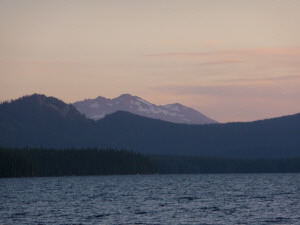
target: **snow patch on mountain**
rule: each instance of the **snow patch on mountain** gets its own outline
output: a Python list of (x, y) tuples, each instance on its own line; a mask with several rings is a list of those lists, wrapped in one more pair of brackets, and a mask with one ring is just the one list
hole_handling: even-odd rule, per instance
[(138, 97), (137, 96), (136, 100), (149, 106), (153, 106), (154, 105), (149, 102), (142, 99)]
[(178, 103), (173, 104), (169, 104), (162, 106), (158, 106), (147, 101), (139, 97), (128, 94), (124, 94), (114, 99), (107, 99), (100, 96), (95, 99), (90, 99), (82, 101), (76, 102), (73, 104), (77, 109), (81, 113), (92, 119), (97, 120), (101, 119), (107, 115), (121, 110), (131, 112), (131, 113), (143, 116), (167, 121), (176, 123), (199, 124), (217, 123), (218, 122), (209, 118), (197, 111), (191, 108), (182, 105)]

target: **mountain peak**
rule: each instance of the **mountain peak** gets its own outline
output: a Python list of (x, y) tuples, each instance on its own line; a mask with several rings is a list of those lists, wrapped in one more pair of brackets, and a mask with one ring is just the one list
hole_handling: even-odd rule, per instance
[(43, 109), (52, 111), (59, 115), (63, 117), (69, 116), (78, 118), (83, 116), (76, 110), (76, 108), (71, 104), (67, 104), (60, 100), (56, 98), (52, 97), (48, 97), (42, 94), (34, 94), (25, 96), (11, 102), (11, 106), (16, 108), (16, 109), (20, 107), (20, 112), (22, 108), (26, 106), (26, 107), (30, 106), (32, 111), (34, 108), (38, 108), (41, 110)]
[(99, 101), (103, 101), (107, 100), (107, 99), (101, 96), (98, 96), (95, 100)]
[(120, 96), (113, 99), (111, 100), (129, 100), (134, 98), (136, 96), (132, 96), (131, 94), (124, 94), (120, 95)]
[(107, 115), (111, 114), (118, 111), (126, 111), (138, 115), (151, 118), (158, 119), (170, 122), (178, 123), (195, 124), (201, 124), (216, 123), (218, 122), (209, 118), (197, 111), (191, 108), (185, 106), (179, 103), (164, 105), (166, 106), (159, 106), (149, 102), (137, 96), (133, 96), (130, 94), (123, 94), (113, 99), (108, 99), (101, 97), (96, 98), (98, 99), (80, 101), (73, 104), (77, 109), (80, 112), (84, 114), (89, 118), (97, 120), (97, 119), (101, 119)]
[(123, 94), (118, 97), (119, 98), (126, 98), (135, 97), (128, 93), (124, 94)]

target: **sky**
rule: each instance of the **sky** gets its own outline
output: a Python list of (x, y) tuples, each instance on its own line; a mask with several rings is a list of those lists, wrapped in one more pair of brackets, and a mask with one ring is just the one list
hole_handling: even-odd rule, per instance
[(126, 93), (138, 96), (157, 105), (161, 105), (178, 102), (195, 109), (219, 122), (242, 121), (250, 121), (291, 114), (300, 113), (300, 1), (296, 0), (243, 0), (199, 0), (195, 1), (185, 0), (178, 1), (158, 0), (110, 0), (104, 1), (51, 0), (0, 0), (0, 101), (15, 99), (25, 95), (38, 93), (56, 97), (68, 103), (100, 96), (114, 98)]

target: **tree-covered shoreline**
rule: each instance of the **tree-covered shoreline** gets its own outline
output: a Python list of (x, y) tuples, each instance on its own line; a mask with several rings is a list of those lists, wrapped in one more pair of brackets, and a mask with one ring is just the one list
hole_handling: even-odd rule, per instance
[(139, 174), (150, 174), (157, 173), (156, 163), (149, 157), (138, 153), (123, 150), (107, 149), (59, 149), (25, 148), (20, 149), (6, 148), (0, 148), (0, 177), (21, 177), (66, 176), (104, 175)]
[(221, 173), (300, 173), (300, 157), (281, 159), (240, 159), (224, 158), (210, 157), (188, 156), (166, 155), (157, 155), (152, 157), (156, 163), (159, 173), (164, 174), (186, 174)]
[(101, 175), (116, 175), (139, 174), (191, 174), (214, 173), (300, 173), (300, 158), (276, 159), (234, 159), (191, 156), (165, 155), (144, 155), (135, 152), (123, 150), (90, 148), (88, 149), (55, 149), (33, 148), (0, 148), (0, 177), (34, 177), (57, 176), (78, 176)]

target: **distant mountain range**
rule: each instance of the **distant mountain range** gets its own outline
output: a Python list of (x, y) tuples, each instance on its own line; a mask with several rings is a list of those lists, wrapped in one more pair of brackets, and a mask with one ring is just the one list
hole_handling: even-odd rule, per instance
[(202, 125), (196, 125), (178, 124), (144, 117), (121, 111), (109, 115), (97, 121), (86, 118), (71, 104), (67, 104), (55, 98), (35, 94), (31, 96), (26, 96), (16, 100), (0, 104), (0, 146), (7, 147), (41, 147), (50, 148), (113, 147), (130, 150), (146, 154), (176, 155), (202, 156), (232, 158), (252, 159), (264, 158), (268, 159), (277, 158), (300, 157), (300, 114), (265, 120), (245, 123), (212, 124)]
[(114, 99), (108, 99), (101, 96), (95, 99), (89, 99), (82, 101), (75, 102), (73, 105), (77, 108), (78, 111), (85, 115), (89, 118), (96, 120), (101, 119), (108, 115), (118, 111), (126, 111), (138, 115), (142, 116), (176, 123), (197, 124), (205, 124), (218, 123), (216, 121), (191, 108), (185, 106), (178, 103), (165, 105), (163, 106), (158, 106), (147, 101), (139, 97), (128, 94), (124, 94)]

